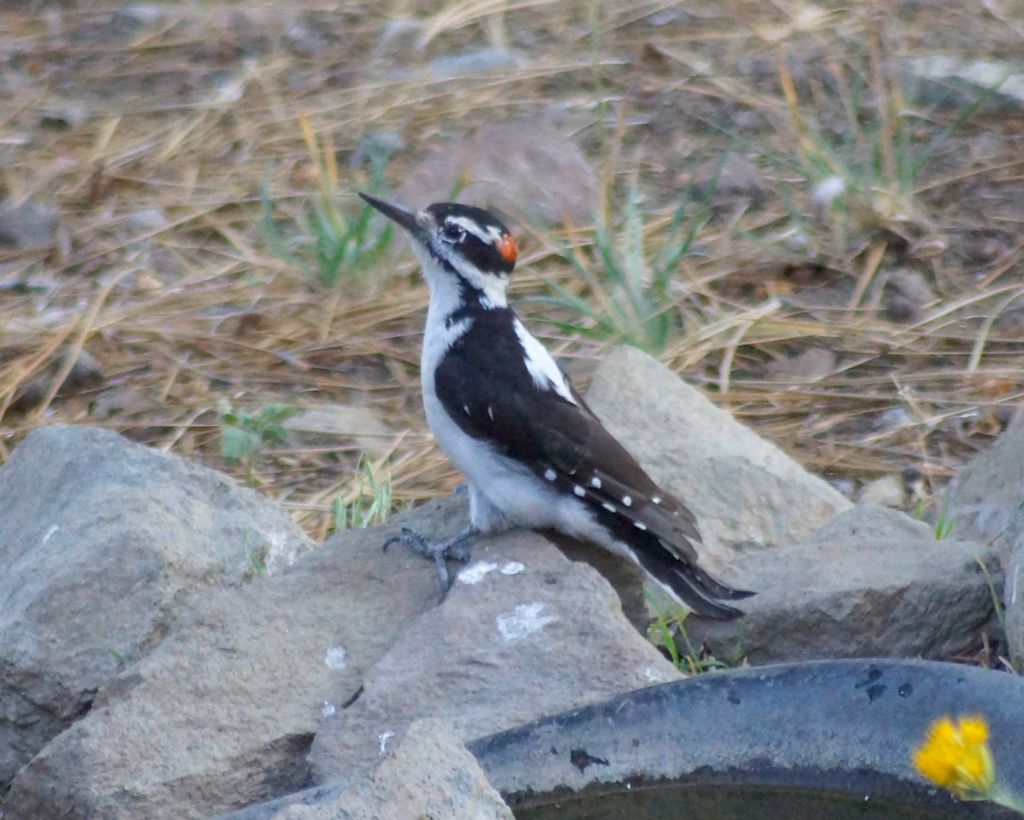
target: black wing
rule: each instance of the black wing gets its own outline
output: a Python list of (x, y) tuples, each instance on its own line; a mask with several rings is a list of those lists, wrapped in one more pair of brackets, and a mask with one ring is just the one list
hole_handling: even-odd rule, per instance
[(488, 441), (501, 453), (525, 464), (539, 477), (553, 483), (559, 491), (576, 495), (591, 505), (602, 524), (634, 550), (642, 567), (703, 615), (720, 618), (735, 618), (743, 613), (715, 599), (735, 600), (752, 594), (721, 585), (700, 568), (692, 542), (701, 542), (694, 515), (679, 501), (659, 488), (629, 453), (612, 436), (574, 390), (575, 405), (553, 389), (538, 388), (525, 363), (523, 348), (515, 331), (514, 313), (507, 308), (473, 311), (471, 327), (454, 343), (435, 374), (436, 394), (462, 430), (474, 438)]

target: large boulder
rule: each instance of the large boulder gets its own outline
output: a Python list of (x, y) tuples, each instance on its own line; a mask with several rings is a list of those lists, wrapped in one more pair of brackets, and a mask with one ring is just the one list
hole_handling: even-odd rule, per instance
[(265, 816), (270, 820), (407, 820), (417, 818), (492, 820), (513, 820), (513, 814), (496, 790), (490, 785), (475, 758), (464, 747), (453, 730), (443, 720), (425, 719), (413, 722), (372, 773), (346, 787), (340, 794), (311, 805), (293, 805), (276, 810)]
[(633, 347), (620, 347), (600, 365), (587, 394), (587, 402), (607, 427), (641, 463), (650, 475), (694, 511), (705, 543), (697, 548), (709, 566), (719, 571), (733, 561), (736, 551), (791, 544), (810, 536), (816, 528), (853, 506), (843, 495), (721, 409), (659, 362)]
[(394, 192), (394, 200), (410, 207), (424, 208), (439, 198), (439, 192), (459, 190), (459, 201), (495, 210), (507, 217), (517, 217), (525, 207), (534, 223), (551, 225), (561, 223), (566, 217), (575, 224), (585, 224), (592, 220), (598, 203), (596, 176), (593, 167), (573, 141), (541, 116), (484, 124), (473, 137), (448, 140), (419, 164)]
[(949, 492), (946, 505), (946, 516), (952, 523), (952, 534), (957, 537), (969, 538), (990, 546), (1007, 566), (1003, 596), (1006, 629), (1010, 658), (1020, 672), (1024, 655), (1024, 413), (1018, 413), (1015, 419), (991, 446), (980, 453), (959, 472)]
[[(220, 585), (192, 598), (164, 627), (161, 643), (119, 674), (116, 665), (96, 683), (99, 692), (90, 693), (91, 709), (43, 749), (17, 774), (3, 807), (6, 818), (47, 820), (102, 818), (106, 820), (200, 820), (301, 789), (310, 780), (306, 752), (323, 716), (345, 709), (359, 694), (365, 672), (421, 613), (439, 601), (439, 584), (433, 564), (402, 550), (381, 551), (382, 542), (404, 522), (400, 516), (384, 529), (344, 531), (273, 576), (258, 573), (234, 586)], [(405, 519), (410, 526), (454, 531), (466, 514), (464, 501), (425, 504)], [(164, 500), (188, 493), (180, 483), (189, 479), (164, 471), (161, 492), (148, 508), (156, 519)], [(3, 635), (14, 644), (22, 634), (15, 625)], [(108, 499), (106, 515), (119, 517), (118, 504)], [(119, 568), (111, 562), (101, 570), (115, 575)], [(81, 608), (71, 614), (89, 624)], [(146, 518), (146, 508), (139, 502), (139, 515)], [(74, 518), (58, 519), (74, 527)]]
[(350, 708), (337, 712), (319, 729), (310, 754), (317, 782), (365, 775), (415, 719), (435, 716), (450, 722), (461, 740), (468, 740), (578, 706), (602, 701), (618, 693), (679, 678), (681, 674), (624, 618), (616, 594), (591, 567), (570, 561), (537, 534), (519, 531), (478, 542), (471, 563), (462, 571), (443, 605), (424, 614), (367, 674), (362, 695)]
[(274, 574), (313, 545), (280, 507), (254, 491), (238, 487), (230, 477), (132, 442), (103, 429), (56, 425), (37, 429), (18, 445), (0, 472), (0, 670), (0, 788), (49, 741), (89, 709), (97, 689), (123, 669), (147, 655), (164, 640), (189, 593), (200, 588), (238, 586), (252, 579), (257, 565)]
[(970, 463), (959, 471), (946, 499), (946, 516), (953, 524), (952, 532), (954, 536), (989, 544), (1005, 557), (1024, 544), (1024, 413), (1020, 413), (991, 446), (974, 457)]
[(687, 619), (689, 637), (706, 643), (717, 657), (742, 657), (756, 664), (831, 658), (884, 657), (920, 657), (944, 660), (973, 648), (994, 613), (990, 583), (1001, 585), (1002, 573), (992, 552), (977, 543), (949, 538), (936, 540), (930, 527), (895, 510), (873, 505), (861, 505), (843, 514), (798, 545), (740, 553), (724, 577), (731, 582), (759, 590), (758, 595), (744, 602), (745, 619), (727, 624)]

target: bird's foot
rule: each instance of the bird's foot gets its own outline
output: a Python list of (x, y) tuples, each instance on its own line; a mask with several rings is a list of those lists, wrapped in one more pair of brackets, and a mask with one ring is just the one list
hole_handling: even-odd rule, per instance
[(389, 538), (382, 547), (385, 552), (391, 544), (398, 543), (408, 547), (424, 557), (433, 560), (436, 564), (443, 588), (443, 599), (454, 584), (454, 576), (448, 571), (447, 560), (454, 560), (464, 564), (471, 558), (471, 550), (468, 542), (478, 531), (471, 527), (445, 540), (432, 544), (421, 535), (413, 530), (403, 527), (400, 535)]

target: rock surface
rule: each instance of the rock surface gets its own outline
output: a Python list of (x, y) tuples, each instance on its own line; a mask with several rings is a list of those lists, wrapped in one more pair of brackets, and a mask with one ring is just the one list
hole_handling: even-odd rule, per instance
[(35, 430), (18, 446), (0, 472), (0, 692), (0, 786), (46, 744), (88, 709), (98, 686), (157, 647), (171, 628), (185, 595), (199, 587), (239, 585), (253, 576), (253, 558), (275, 572), (313, 545), (280, 507), (223, 475), (126, 440), (106, 430), (56, 425)]
[(0, 203), (0, 246), (11, 245), (21, 248), (35, 248), (44, 246), (50, 242), (59, 223), (59, 212), (54, 208), (28, 199), (16, 205), (6, 202)]
[[(398, 516), (394, 527), (342, 532), (279, 576), (211, 594), (185, 613), (157, 651), (101, 688), (90, 713), (50, 744), (18, 776), (3, 808), (16, 818), (202, 818), (300, 789), (309, 781), (305, 753), (323, 715), (342, 708), (359, 693), (364, 673), (421, 612), (437, 604), (439, 590), (435, 567), (414, 555), (381, 551), (381, 542), (403, 522)], [(465, 514), (460, 504), (429, 504), (417, 510), (416, 524), (443, 528), (446, 522)]]
[(695, 513), (705, 543), (697, 548), (708, 567), (719, 572), (734, 560), (735, 550), (792, 544), (809, 536), (816, 529), (853, 505), (822, 479), (810, 474), (778, 448), (758, 436), (650, 356), (632, 347), (620, 347), (598, 368), (587, 394), (587, 402), (609, 429), (664, 488), (678, 497)]
[(305, 754), (323, 715), (342, 709), (359, 694), (365, 672), (423, 611), (437, 605), (440, 586), (432, 563), (397, 549), (383, 554), (380, 544), (403, 523), (429, 530), (455, 531), (465, 514), (463, 502), (430, 503), (382, 528), (344, 531), (276, 577), (258, 580), (239, 589), (217, 590), (195, 603), (155, 652), (102, 687), (90, 712), (45, 748), (18, 774), (3, 809), (18, 820), (102, 817), (106, 820), (205, 820), (214, 815), (301, 789), (309, 782)]
[[(467, 514), (465, 497), (434, 501), (374, 529), (342, 532), (314, 551), (278, 507), (215, 473), (93, 429), (52, 427), (31, 434), (0, 472), (0, 761), (16, 774), (0, 816), (20, 820), (228, 820), (357, 817), (509, 817), (458, 743), (681, 676), (644, 637), (638, 575), (593, 560), (595, 548), (559, 546), (535, 533), (515, 532), (481, 540), (443, 604), (434, 564), (400, 547), (382, 553), (382, 542), (404, 525), (435, 541), (463, 528)], [(999, 584), (998, 553), (962, 537), (935, 541), (931, 528), (891, 509), (849, 503), (641, 352), (621, 348), (599, 370), (588, 400), (658, 480), (692, 507), (707, 538), (701, 554), (725, 582), (757, 590), (738, 625), (687, 620), (688, 633), (723, 659), (739, 649), (752, 663), (877, 655), (948, 657), (970, 648), (993, 614), (988, 580)], [(967, 513), (957, 521), (965, 534), (998, 532), (1007, 551), (1023, 537), (1024, 423), (1019, 422), (964, 474), (955, 499)], [(1024, 569), (1019, 559), (1007, 585), (1008, 630), (1024, 636)], [(565, 555), (597, 564), (618, 583), (637, 630), (624, 618), (619, 599), (597, 572)]]
[(1018, 674), (1024, 672), (1024, 548), (1018, 548), (1013, 554), (1006, 571), (1003, 593), (1004, 614), (1010, 660)]
[(297, 442), (310, 446), (338, 446), (340, 439), (351, 439), (359, 449), (375, 457), (381, 456), (394, 435), (371, 409), (363, 407), (318, 405), (304, 408), (301, 412), (283, 421), (282, 426), (291, 433)]
[(958, 475), (948, 497), (947, 514), (953, 521), (952, 536), (969, 538), (990, 545), (1007, 565), (1003, 598), (1009, 654), (1019, 671), (1024, 657), (1024, 413), (1020, 413), (990, 447), (976, 456)]
[(424, 159), (394, 192), (393, 199), (410, 207), (423, 208), (464, 184), (459, 193), (459, 201), (500, 211), (507, 217), (517, 216), (523, 207), (529, 207), (528, 218), (542, 224), (559, 224), (567, 215), (576, 225), (592, 222), (597, 202), (597, 182), (593, 168), (573, 141), (541, 118), (529, 118), (501, 123), (486, 123), (472, 138), (451, 141)]
[(351, 784), (339, 795), (318, 805), (292, 805), (269, 816), (274, 820), (410, 820), (417, 818), (440, 820), (513, 820), (512, 812), (488, 782), (474, 757), (464, 747), (451, 727), (440, 719), (414, 720), (393, 751), (388, 753), (373, 773)]
[(375, 765), (393, 737), (420, 717), (438, 717), (450, 721), (460, 739), (468, 740), (584, 704), (599, 702), (620, 692), (680, 678), (678, 671), (624, 619), (616, 595), (591, 567), (571, 562), (541, 536), (525, 532), (514, 532), (480, 542), (444, 603), (422, 616), (366, 675), (363, 694), (352, 706), (324, 722), (309, 754), (317, 782), (363, 775)]
[(1020, 413), (990, 447), (976, 456), (958, 475), (947, 500), (947, 515), (953, 522), (952, 535), (990, 545), (1006, 558), (1011, 552), (1024, 546), (1024, 413)]
[[(895, 510), (866, 504), (842, 514), (799, 545), (739, 553), (724, 580), (759, 590), (758, 595), (744, 602), (745, 619), (729, 624), (687, 619), (690, 639), (705, 641), (717, 657), (744, 656), (753, 664), (832, 658), (881, 657), (948, 658), (970, 648), (993, 613), (989, 577), (998, 587), (1002, 574), (992, 553), (976, 543), (951, 539), (935, 540), (929, 527)], [(979, 565), (978, 557), (987, 563), (988, 578)]]

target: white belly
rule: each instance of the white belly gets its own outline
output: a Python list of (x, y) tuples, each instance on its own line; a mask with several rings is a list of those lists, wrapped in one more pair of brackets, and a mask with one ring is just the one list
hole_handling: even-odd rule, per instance
[(591, 510), (576, 497), (560, 495), (552, 486), (523, 465), (497, 453), (491, 445), (468, 435), (448, 416), (436, 394), (433, 375), (447, 350), (469, 327), (468, 320), (448, 325), (446, 318), (455, 307), (457, 294), (433, 293), (426, 323), (421, 369), (421, 381), (427, 421), (438, 444), (470, 484), (471, 525), (482, 532), (492, 532), (516, 526), (537, 528), (554, 527), (574, 537), (588, 540), (619, 554), (631, 556), (629, 548), (611, 538), (607, 531), (598, 525)]
[(428, 423), (441, 448), (469, 482), (471, 524), (482, 532), (494, 532), (512, 527), (555, 528), (571, 536), (589, 541), (635, 561), (635, 557), (628, 546), (613, 539), (607, 531), (597, 523), (591, 510), (580, 500), (556, 492), (552, 485), (533, 474), (528, 468), (511, 459), (496, 453), (491, 445), (467, 435), (446, 415), (430, 384), (430, 392), (424, 391), (424, 402)]

